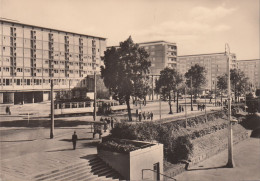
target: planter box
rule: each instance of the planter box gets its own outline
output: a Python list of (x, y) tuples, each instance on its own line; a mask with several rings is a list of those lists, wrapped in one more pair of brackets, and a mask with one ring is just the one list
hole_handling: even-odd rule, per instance
[[(110, 166), (115, 170), (121, 174), (126, 180), (138, 180), (147, 179), (152, 180), (157, 177), (156, 172), (150, 171), (155, 169), (155, 164), (157, 167), (159, 172), (163, 174), (163, 145), (161, 144), (145, 142), (127, 140), (123, 140), (127, 143), (136, 145), (140, 145), (140, 148), (134, 151), (127, 153), (121, 153), (104, 150), (98, 148), (98, 156)], [(159, 180), (164, 180), (161, 176)], [(149, 170), (143, 170), (147, 168)]]

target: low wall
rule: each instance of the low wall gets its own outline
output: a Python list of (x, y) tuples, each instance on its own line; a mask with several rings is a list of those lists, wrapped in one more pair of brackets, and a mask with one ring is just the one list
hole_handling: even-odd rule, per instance
[[(148, 147), (139, 149), (126, 154), (109, 151), (98, 149), (98, 156), (110, 166), (117, 171), (127, 180), (142, 180), (142, 170), (145, 169), (149, 169), (153, 170), (155, 168), (153, 168), (155, 163), (159, 163), (160, 167), (160, 173), (163, 173), (163, 145), (161, 144), (157, 144), (157, 143)], [(144, 174), (146, 179), (147, 178), (153, 179), (154, 173), (154, 172), (146, 170)]]
[[(226, 140), (221, 142), (221, 144), (216, 144), (215, 147), (212, 148), (206, 151), (204, 151), (200, 154), (192, 158), (190, 163), (189, 166), (195, 165), (221, 152), (227, 149), (228, 145), (227, 144), (227, 137)], [(164, 171), (165, 174), (169, 176), (173, 177), (185, 171), (185, 165), (183, 164), (179, 164), (179, 165), (173, 168), (170, 168)], [(245, 130), (245, 131), (237, 133), (233, 135), (233, 144), (236, 144), (240, 142), (249, 138), (250, 137), (250, 133), (249, 132)], [(218, 134), (218, 131), (209, 135), (207, 136), (216, 136), (213, 134)], [(226, 131), (227, 133), (227, 128), (223, 129), (225, 130), (220, 130), (220, 132), (222, 131)]]

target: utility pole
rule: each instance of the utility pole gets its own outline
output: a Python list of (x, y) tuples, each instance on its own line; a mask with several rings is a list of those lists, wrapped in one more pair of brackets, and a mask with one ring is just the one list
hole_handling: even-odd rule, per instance
[[(207, 109), (206, 102), (206, 95), (205, 98), (205, 119), (207, 123), (207, 116), (206, 107)], [(206, 93), (206, 90), (205, 91)]]
[(185, 92), (184, 91), (185, 96), (185, 128), (187, 128), (187, 113), (186, 100), (186, 85), (184, 90)]
[(227, 83), (228, 91), (228, 118), (229, 124), (228, 131), (229, 129), (228, 140), (228, 161), (226, 166), (229, 168), (234, 168), (235, 166), (233, 159), (233, 143), (232, 130), (231, 113), (231, 94), (230, 77), (230, 51), (229, 46), (227, 43), (225, 46), (225, 53), (227, 56), (227, 71), (228, 79)]
[(154, 99), (154, 79), (152, 74), (152, 102)]
[(54, 135), (54, 105), (53, 90), (53, 79), (51, 79), (51, 90), (50, 94), (52, 95), (50, 95), (51, 101), (51, 122), (50, 135), (50, 139), (53, 139)]
[(192, 76), (191, 79), (191, 84), (190, 82), (191, 86), (191, 111), (193, 111), (193, 102), (192, 98), (193, 96), (192, 83)]
[(94, 116), (94, 121), (96, 121), (96, 73), (94, 70), (94, 113), (93, 118)]
[(217, 82), (215, 80), (214, 84), (215, 82), (215, 108), (216, 106), (216, 96), (217, 98), (216, 91), (216, 86)]

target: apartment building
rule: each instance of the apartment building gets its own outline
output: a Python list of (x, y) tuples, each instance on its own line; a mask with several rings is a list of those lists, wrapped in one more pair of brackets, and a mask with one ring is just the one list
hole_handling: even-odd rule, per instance
[(151, 62), (151, 70), (150, 74), (153, 75), (160, 75), (160, 71), (164, 69), (166, 67), (171, 67), (176, 68), (177, 60), (177, 48), (176, 43), (174, 43), (163, 41), (150, 41), (152, 42), (148, 42), (138, 43), (140, 47), (144, 47), (145, 49), (149, 54), (150, 55), (149, 58)]
[[(54, 29), (25, 24), (13, 21), (0, 19), (0, 94), (0, 103), (29, 103), (45, 101), (49, 99), (50, 87), (51, 78), (54, 83), (54, 88), (55, 92), (75, 89), (89, 91), (90, 86), (94, 84), (89, 81), (88, 76), (93, 75), (95, 71), (100, 74), (100, 66), (104, 64), (101, 59), (106, 49), (106, 39), (104, 38), (70, 32)], [(80, 95), (80, 92), (75, 93)]]
[[(205, 89), (210, 90), (215, 90), (216, 83), (217, 79), (217, 77), (226, 73), (227, 71), (227, 57), (224, 52), (222, 53), (218, 53), (202, 54), (186, 55), (178, 56), (177, 63), (177, 68), (180, 73), (184, 75), (190, 68), (196, 64), (198, 64), (201, 66), (205, 67), (206, 71), (207, 71), (206, 76), (207, 83), (205, 87)], [(237, 64), (236, 63), (236, 56), (233, 52), (231, 55), (232, 59), (230, 62), (230, 68), (236, 68)]]
[(249, 78), (250, 86), (253, 90), (258, 89), (260, 88), (260, 59), (252, 59), (248, 60), (238, 60), (237, 63), (237, 68), (244, 72), (247, 77)]

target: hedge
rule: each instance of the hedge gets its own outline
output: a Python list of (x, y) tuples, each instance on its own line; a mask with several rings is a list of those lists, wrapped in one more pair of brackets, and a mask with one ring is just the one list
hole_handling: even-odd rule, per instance
[(208, 121), (204, 127), (198, 130), (194, 129), (199, 125), (205, 124), (205, 117), (204, 115), (192, 118), (189, 118), (187, 122), (191, 129), (185, 129), (185, 120), (180, 120), (163, 124), (156, 123), (152, 122), (145, 122), (137, 124), (119, 123), (115, 124), (115, 127), (111, 131), (111, 135), (113, 138), (128, 139), (133, 140), (150, 141), (155, 140), (163, 144), (164, 144), (164, 156), (166, 160), (175, 163), (179, 161), (188, 159), (192, 156), (193, 152), (193, 147), (192, 140), (211, 133), (216, 131), (227, 127), (229, 123), (221, 121), (213, 122), (219, 118), (225, 116), (220, 112), (215, 113), (207, 115), (207, 121)]

